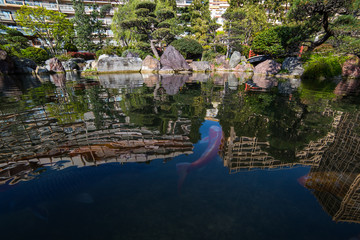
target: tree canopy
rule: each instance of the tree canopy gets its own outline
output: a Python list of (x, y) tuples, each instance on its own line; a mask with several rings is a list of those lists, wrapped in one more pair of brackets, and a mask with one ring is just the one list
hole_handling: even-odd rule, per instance
[(56, 50), (60, 48), (61, 46), (74, 32), (73, 24), (67, 19), (65, 14), (57, 11), (53, 11), (42, 7), (29, 7), (24, 5), (17, 11), (16, 20), (19, 25), (26, 28), (34, 35), (38, 37), (42, 42), (42, 43), (48, 47), (52, 54), (55, 54)]

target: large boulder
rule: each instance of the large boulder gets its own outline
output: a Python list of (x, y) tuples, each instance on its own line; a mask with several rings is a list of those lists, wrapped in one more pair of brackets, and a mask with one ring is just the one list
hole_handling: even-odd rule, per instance
[(34, 72), (37, 66), (37, 64), (33, 61), (29, 59), (14, 59), (15, 69), (15, 73), (24, 74), (30, 74)]
[(148, 55), (143, 61), (142, 64), (141, 72), (148, 72), (159, 71), (160, 69), (160, 62), (152, 56)]
[(185, 58), (181, 55), (179, 51), (177, 51), (172, 45), (168, 46), (162, 55), (160, 61), (162, 68), (166, 69), (170, 68), (174, 70), (175, 71), (190, 71), (192, 70), (188, 63), (186, 62)]
[(56, 58), (52, 58), (48, 60), (44, 63), (46, 63), (46, 68), (49, 69), (47, 70), (51, 72), (62, 73), (60, 72), (64, 73), (66, 72), (60, 60)]
[(39, 75), (49, 74), (49, 71), (44, 67), (37, 66), (37, 67), (35, 71), (36, 74)]
[(66, 71), (80, 70), (80, 68), (76, 61), (76, 60), (71, 59), (67, 61), (62, 63), (65, 70)]
[(239, 64), (241, 60), (241, 56), (240, 52), (236, 51), (232, 54), (232, 55), (230, 59), (229, 66), (230, 64), (230, 68), (234, 68)]
[(254, 69), (254, 74), (275, 75), (277, 73), (281, 70), (281, 64), (276, 62), (277, 61), (271, 60), (267, 60), (257, 65)]
[(194, 70), (192, 71), (201, 72), (211, 71), (211, 66), (209, 62), (205, 61), (196, 61), (191, 63), (190, 62), (190, 67)]
[(252, 64), (243, 62), (242, 63), (237, 65), (234, 69), (234, 71), (245, 72), (253, 72), (254, 70), (254, 66)]
[(102, 58), (98, 61), (97, 66), (98, 73), (99, 72), (138, 72), (141, 70), (142, 66), (142, 61), (140, 58), (136, 58), (116, 57), (108, 57), (106, 58)]
[(282, 64), (282, 69), (288, 71), (290, 75), (299, 76), (300, 76), (304, 73), (304, 69), (300, 60), (300, 58), (296, 57), (287, 57)]
[(360, 58), (354, 55), (350, 55), (348, 60), (345, 61), (342, 68), (342, 75), (346, 77), (355, 78), (360, 78)]
[(13, 61), (9, 55), (8, 55), (6, 51), (2, 50), (0, 50), (0, 72), (4, 74), (7, 74), (14, 73), (15, 69), (15, 65)]

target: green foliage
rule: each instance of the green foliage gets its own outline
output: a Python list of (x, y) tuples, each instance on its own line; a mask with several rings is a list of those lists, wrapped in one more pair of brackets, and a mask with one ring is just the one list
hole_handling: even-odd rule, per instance
[(58, 60), (63, 61), (67, 61), (71, 59), (72, 58), (70, 54), (64, 53), (65, 54), (57, 55), (56, 54), (56, 58), (58, 58)]
[(328, 56), (320, 55), (312, 55), (306, 62), (304, 65), (305, 72), (302, 76), (303, 79), (317, 80), (321, 80), (324, 78), (331, 78), (342, 74), (342, 69), (341, 65), (344, 61), (344, 57), (341, 57), (333, 55), (326, 55)]
[(251, 48), (250, 46), (246, 45), (241, 45), (239, 51), (241, 54), (242, 55), (247, 57), (248, 55), (249, 57), (249, 52)]
[(203, 52), (203, 48), (200, 43), (195, 40), (186, 38), (182, 38), (174, 41), (170, 44), (174, 47), (187, 59), (200, 59), (202, 55)]
[(252, 50), (259, 54), (264, 54), (273, 56), (277, 55), (281, 55), (285, 53), (285, 50), (281, 44), (281, 39), (278, 33), (275, 28), (271, 28), (261, 32), (256, 35), (252, 43)]
[[(75, 15), (72, 21), (75, 27), (76, 36), (75, 43), (77, 47), (83, 50), (90, 51), (94, 51), (93, 52), (102, 48), (104, 43), (106, 27), (102, 25), (104, 24), (98, 19), (101, 17), (102, 13), (98, 10), (98, 6), (95, 4), (92, 5), (92, 10), (89, 16), (85, 11), (85, 6), (82, 0), (72, 0), (74, 9), (75, 11)], [(95, 45), (94, 41), (96, 38), (98, 42)]]
[(129, 53), (133, 53), (138, 54), (141, 59), (144, 59), (147, 55), (151, 55), (151, 53), (149, 52), (145, 52), (138, 49), (129, 49), (125, 50), (122, 54), (122, 57), (126, 57)]
[(67, 19), (65, 14), (57, 11), (48, 10), (42, 7), (31, 7), (24, 5), (17, 11), (16, 18), (17, 23), (21, 26), (26, 28), (34, 35), (35, 35), (46, 44), (52, 54), (55, 54), (56, 50), (61, 48), (62, 44), (68, 39), (72, 37), (74, 33), (73, 24)]
[(105, 46), (101, 49), (97, 51), (96, 52), (96, 56), (99, 57), (101, 55), (105, 54), (110, 55), (114, 55), (121, 56), (123, 51), (124, 51), (124, 48), (122, 47), (110, 45), (106, 45), (108, 46)]
[(268, 21), (267, 16), (265, 10), (261, 6), (252, 4), (247, 4), (241, 7), (231, 7), (227, 9), (223, 16), (226, 20), (225, 25), (225, 29), (228, 34), (228, 38), (229, 46), (232, 50), (240, 51), (241, 45), (244, 44), (250, 44), (256, 33), (259, 32), (268, 27)]
[(202, 57), (202, 59), (200, 60), (205, 61), (210, 61), (214, 60), (217, 56), (222, 55), (224, 54), (222, 54), (217, 52), (212, 49), (206, 51), (204, 51)]
[(63, 49), (69, 52), (77, 52), (78, 50), (78, 48), (73, 44), (69, 42), (66, 42), (63, 47)]
[(221, 44), (217, 43), (212, 46), (215, 48), (215, 52), (219, 53), (220, 54), (225, 55), (227, 51), (227, 46), (223, 44)]
[(31, 59), (32, 60), (38, 64), (42, 64), (43, 63), (48, 59), (50, 58), (50, 57), (46, 50), (39, 48), (33, 47), (29, 47), (25, 49), (21, 49), (22, 56), (25, 58)]

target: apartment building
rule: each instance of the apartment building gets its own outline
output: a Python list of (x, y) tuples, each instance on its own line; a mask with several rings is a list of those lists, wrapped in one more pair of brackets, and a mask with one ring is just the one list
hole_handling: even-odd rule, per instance
[[(71, 0), (58, 0), (34, 1), (26, 0), (22, 1), (16, 0), (0, 0), (0, 23), (1, 23), (10, 28), (16, 29), (26, 34), (21, 27), (17, 25), (15, 20), (16, 12), (19, 9), (24, 5), (38, 7), (43, 7), (50, 10), (59, 11), (67, 15), (69, 19), (73, 18), (75, 13)], [(120, 4), (124, 4), (124, 1), (114, 0), (84, 0), (84, 4), (86, 5), (85, 10), (88, 15), (92, 10), (91, 5), (94, 4), (98, 5), (100, 9), (102, 6), (110, 4), (113, 8), (108, 12), (104, 18), (100, 19), (105, 25), (110, 26), (112, 21), (112, 18), (114, 14), (114, 7)], [(111, 38), (113, 35), (112, 31), (109, 28), (106, 32), (106, 35)]]

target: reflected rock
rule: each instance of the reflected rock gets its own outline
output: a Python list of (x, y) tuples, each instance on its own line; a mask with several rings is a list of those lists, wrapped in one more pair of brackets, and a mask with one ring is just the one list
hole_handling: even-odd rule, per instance
[(211, 77), (216, 85), (224, 85), (224, 84), (227, 80), (229, 73), (225, 72), (226, 73), (217, 72), (215, 73), (211, 73)]
[(281, 64), (276, 62), (277, 61), (271, 60), (267, 60), (257, 65), (254, 70), (254, 74), (255, 74), (274, 75), (280, 71), (281, 69)]
[(79, 80), (81, 76), (80, 72), (66, 72), (66, 80), (71, 81), (77, 81)]
[(254, 66), (252, 64), (244, 62), (243, 62), (239, 64), (234, 68), (234, 71), (244, 72), (248, 72), (252, 73), (254, 70)]
[(14, 79), (12, 79), (12, 77), (8, 75), (1, 75), (0, 73), (0, 95), (3, 96), (20, 96), (22, 93), (18, 85), (18, 84), (15, 83)]
[(158, 74), (142, 74), (142, 76), (143, 80), (147, 87), (152, 87), (156, 86), (156, 85), (159, 81), (160, 75)]
[(144, 82), (141, 74), (139, 73), (131, 73), (127, 74), (104, 74), (98, 75), (98, 79), (100, 83), (100, 84), (106, 88), (122, 88), (127, 87), (134, 88), (142, 86)]
[(294, 78), (296, 79), (287, 79), (287, 81), (285, 82), (279, 82), (278, 87), (279, 93), (288, 95), (293, 93), (294, 91), (300, 87), (301, 81), (302, 80), (298, 79)]
[(182, 86), (184, 86), (187, 81), (189, 81), (189, 76), (187, 75), (161, 75), (161, 80), (162, 86), (165, 90), (168, 95), (173, 95), (177, 94)]
[(231, 73), (229, 73), (228, 78), (228, 85), (229, 89), (234, 90), (236, 90), (239, 84), (239, 81), (235, 74)]
[(253, 73), (251, 72), (243, 72), (241, 73), (234, 73), (237, 78), (239, 79), (239, 83), (242, 84), (249, 80), (251, 80), (253, 76)]
[(265, 75), (254, 75), (252, 79), (253, 83), (257, 85), (256, 86), (260, 88), (267, 89), (271, 88), (275, 86), (277, 86), (278, 83), (276, 78), (267, 76)]
[(50, 75), (50, 81), (54, 83), (55, 86), (60, 87), (61, 87), (61, 88), (65, 86), (66, 78), (66, 74), (64, 73), (56, 73), (58, 74), (54, 74)]
[(351, 79), (344, 80), (339, 83), (336, 87), (334, 91), (334, 93), (338, 96), (345, 96), (351, 94), (359, 94), (360, 90), (360, 79), (355, 79), (351, 78)]
[(210, 77), (210, 74), (204, 73), (193, 73), (189, 78), (190, 81), (195, 82), (200, 81), (198, 82), (203, 82), (207, 81)]

